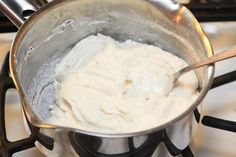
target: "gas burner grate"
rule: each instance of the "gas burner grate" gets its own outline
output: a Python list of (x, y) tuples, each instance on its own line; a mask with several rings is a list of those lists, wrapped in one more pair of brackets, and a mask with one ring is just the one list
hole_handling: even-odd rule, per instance
[[(206, 126), (214, 128), (223, 130), (232, 132), (236, 132), (236, 122), (222, 119), (210, 116), (204, 116), (201, 122), (203, 124)], [(215, 78), (211, 87), (211, 89), (213, 89), (221, 86), (225, 84), (232, 83), (230, 82), (236, 81), (236, 71), (231, 71), (233, 72), (230, 72), (221, 76), (219, 76)]]
[[(220, 21), (235, 21), (236, 19), (236, 1), (234, 0), (189, 0), (185, 0), (189, 3), (184, 3), (193, 13), (200, 22)], [(18, 30), (17, 29), (0, 11), (0, 32), (15, 32)], [(182, 1), (180, 0), (179, 0), (180, 2)]]
[(53, 139), (44, 135), (39, 132), (39, 128), (33, 126), (28, 123), (30, 128), (31, 134), (28, 138), (12, 142), (10, 142), (7, 138), (6, 134), (5, 119), (5, 99), (7, 90), (14, 88), (15, 88), (15, 86), (9, 72), (9, 53), (8, 53), (4, 61), (3, 66), (0, 73), (0, 151), (1, 149), (0, 157), (11, 157), (14, 153), (18, 152), (35, 147), (35, 141), (38, 141), (46, 147), (47, 149), (52, 150), (53, 148)]
[(203, 22), (207, 22), (214, 21), (214, 22), (219, 21), (235, 21), (236, 19), (236, 1), (234, 0), (193, 0), (189, 0), (191, 1), (187, 4), (186, 5), (193, 13), (199, 21)]
[(69, 138), (73, 148), (80, 157), (132, 157), (151, 157), (161, 142), (165, 142), (164, 143), (168, 150), (171, 155), (174, 156), (180, 155), (183, 157), (194, 157), (189, 147), (185, 148), (184, 150), (180, 150), (174, 146), (168, 137), (166, 130), (162, 130), (152, 134), (149, 134), (146, 140), (139, 147), (135, 147), (134, 140), (134, 138), (128, 138), (127, 141), (129, 147), (129, 151), (127, 153), (119, 154), (104, 154), (97, 151), (97, 150), (100, 146), (101, 142), (101, 139), (94, 137), (89, 136), (80, 134), (79, 133), (71, 132), (69, 134)]

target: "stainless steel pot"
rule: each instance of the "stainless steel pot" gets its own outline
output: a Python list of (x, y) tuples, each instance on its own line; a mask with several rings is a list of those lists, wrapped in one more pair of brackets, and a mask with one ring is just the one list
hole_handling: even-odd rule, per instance
[[(68, 156), (65, 153), (81, 154), (80, 146), (89, 151), (91, 150), (106, 154), (120, 154), (131, 152), (132, 149), (146, 147), (150, 148), (150, 144), (145, 146), (147, 139), (155, 139), (156, 146), (163, 141), (169, 149), (181, 150), (185, 148), (189, 143), (199, 120), (195, 109), (200, 107), (201, 102), (208, 91), (213, 79), (214, 64), (196, 71), (199, 81), (199, 90), (200, 94), (196, 101), (187, 109), (183, 111), (164, 123), (151, 129), (140, 132), (135, 132), (124, 134), (105, 134), (61, 126), (45, 123), (45, 119), (50, 115), (49, 106), (54, 101), (53, 88), (42, 91), (45, 87), (44, 85), (50, 83), (52, 77), (54, 73), (55, 63), (67, 52), (67, 49), (71, 47), (80, 40), (92, 34), (101, 33), (112, 37), (117, 40), (123, 41), (129, 39), (158, 46), (176, 55), (181, 57), (190, 64), (213, 55), (211, 46), (201, 27), (190, 11), (183, 6), (173, 1), (169, 0), (164, 1), (160, 0), (121, 0), (117, 1), (107, 0), (60, 0), (52, 2), (41, 8), (36, 12), (24, 23), (25, 18), (14, 7), (10, 7), (13, 3), (22, 8), (24, 8), (19, 1), (14, 1), (0, 0), (0, 9), (20, 28), (13, 43), (10, 54), (10, 66), (13, 79), (21, 98), (22, 104), (26, 117), (30, 123), (39, 128), (41, 132), (50, 137), (54, 138), (54, 148), (52, 152), (56, 153), (64, 151), (62, 156)], [(37, 73), (43, 65), (45, 65), (39, 76)], [(154, 156), (165, 156), (158, 151)], [(24, 4), (28, 1), (24, 0)], [(29, 2), (27, 6), (31, 6)], [(35, 97), (38, 97), (36, 102)]]

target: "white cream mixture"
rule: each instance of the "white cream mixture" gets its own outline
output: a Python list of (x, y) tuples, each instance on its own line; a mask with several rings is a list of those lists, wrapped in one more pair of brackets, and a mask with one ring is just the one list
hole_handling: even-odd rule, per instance
[(58, 105), (51, 110), (52, 115), (47, 121), (59, 125), (72, 127), (91, 131), (107, 133), (125, 133), (146, 130), (162, 124), (172, 119), (186, 110), (193, 102), (196, 98), (198, 94), (196, 90), (198, 83), (196, 76), (193, 72), (188, 73), (179, 79), (177, 86), (169, 93), (167, 93), (169, 85), (169, 78), (171, 74), (187, 65), (185, 61), (155, 46), (143, 44), (129, 40), (122, 43), (116, 41), (109, 37), (99, 34), (96, 36), (90, 36), (80, 41), (63, 59), (56, 69), (57, 78), (56, 85)]

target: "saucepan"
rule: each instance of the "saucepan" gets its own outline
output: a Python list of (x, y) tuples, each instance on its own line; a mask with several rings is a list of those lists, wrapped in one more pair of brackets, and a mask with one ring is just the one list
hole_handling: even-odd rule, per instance
[[(197, 20), (195, 18), (187, 8), (171, 0), (121, 0), (117, 1), (109, 0), (58, 0), (47, 4), (39, 9), (32, 7), (32, 11), (38, 10), (26, 20), (17, 7), (33, 6), (25, 0), (19, 1), (14, 1), (0, 0), (0, 8), (19, 29), (11, 48), (10, 55), (10, 68), (11, 74), (20, 96), (24, 113), (28, 122), (41, 130), (40, 132), (54, 139), (54, 148), (46, 151), (40, 143), (37, 146), (48, 154), (52, 152), (56, 153), (60, 152), (63, 156), (67, 156), (66, 152), (77, 154), (81, 156), (105, 156), (108, 154), (114, 157), (131, 155), (136, 156), (134, 153), (138, 153), (142, 157), (155, 151), (158, 145), (163, 142), (173, 155), (177, 155), (177, 150), (181, 151), (188, 145), (200, 119), (197, 113), (201, 108), (201, 102), (207, 93), (213, 80), (214, 69), (214, 65), (210, 65), (199, 69), (195, 71), (199, 81), (199, 96), (189, 107), (178, 113), (168, 120), (153, 128), (138, 132), (108, 134), (89, 131), (46, 123), (46, 119), (50, 116), (50, 107), (55, 101), (55, 90), (49, 84), (54, 73), (55, 66), (74, 44), (82, 39), (90, 35), (100, 33), (111, 37), (117, 40), (122, 41), (129, 39), (158, 46), (182, 58), (190, 64), (211, 56), (213, 55), (211, 45)], [(165, 156), (161, 153), (157, 152), (155, 156)], [(169, 115), (168, 110), (164, 114)], [(45, 88), (45, 84), (49, 85)]]

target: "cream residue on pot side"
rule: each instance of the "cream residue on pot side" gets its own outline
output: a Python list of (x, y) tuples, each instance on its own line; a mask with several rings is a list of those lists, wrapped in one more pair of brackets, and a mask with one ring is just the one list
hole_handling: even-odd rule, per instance
[(185, 61), (157, 47), (128, 40), (124, 42), (119, 42), (109, 37), (99, 34), (96, 36), (90, 36), (77, 43), (56, 68), (56, 94), (58, 105), (52, 108), (51, 115), (47, 121), (54, 124), (81, 129), (91, 131), (106, 133), (127, 133), (146, 130), (160, 125), (171, 120), (188, 109), (195, 100), (198, 95), (197, 89), (198, 83), (197, 79), (194, 73), (190, 72), (181, 77), (172, 91), (168, 93), (171, 74), (188, 65)]

